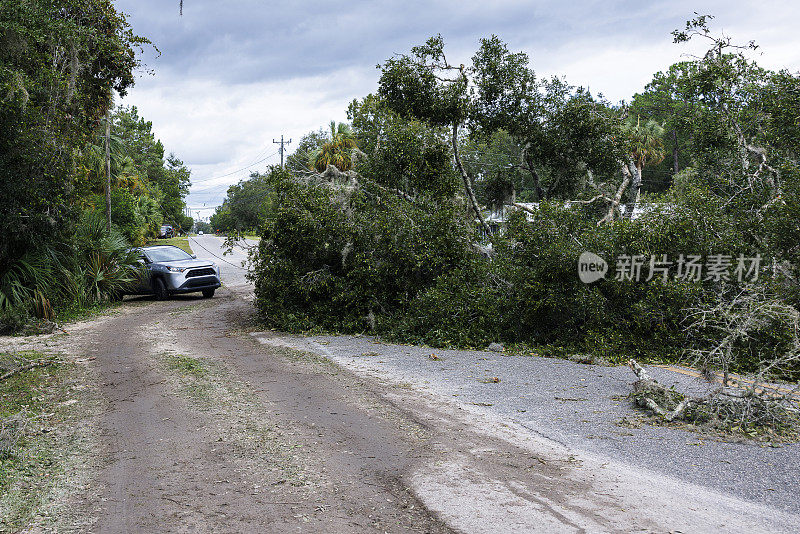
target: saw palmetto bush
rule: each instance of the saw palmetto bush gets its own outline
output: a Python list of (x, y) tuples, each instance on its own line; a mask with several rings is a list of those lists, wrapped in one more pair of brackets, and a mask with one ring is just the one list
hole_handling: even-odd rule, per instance
[(0, 321), (15, 329), (23, 323), (26, 314), (33, 313), (39, 317), (52, 320), (54, 314), (53, 307), (50, 300), (57, 286), (52, 261), (48, 261), (47, 254), (28, 254), (14, 263), (10, 267), (0, 278)]
[(95, 213), (87, 212), (82, 215), (71, 242), (57, 245), (42, 245), (16, 262), (0, 276), (0, 321), (5, 329), (16, 330), (23, 326), (31, 316), (42, 319), (54, 320), (57, 309), (80, 308), (110, 300), (122, 293), (127, 285), (134, 281), (139, 264), (126, 239), (115, 229), (108, 231), (104, 220)]
[(109, 232), (103, 219), (94, 213), (84, 213), (75, 236), (74, 255), (72, 259), (72, 272), (75, 279), (75, 294), (69, 296), (85, 303), (94, 303), (119, 295), (135, 278), (138, 265), (136, 253), (132, 251), (124, 236), (114, 228)]

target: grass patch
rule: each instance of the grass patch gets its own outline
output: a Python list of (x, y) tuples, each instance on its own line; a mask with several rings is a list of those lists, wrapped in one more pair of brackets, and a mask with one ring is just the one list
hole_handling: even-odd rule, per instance
[(289, 437), (295, 433), (290, 429), (269, 420), (269, 408), (259, 404), (252, 392), (250, 386), (237, 381), (223, 365), (212, 360), (207, 361), (176, 354), (163, 353), (161, 362), (172, 372), (168, 379), (192, 409), (208, 414), (222, 422), (219, 441), (226, 443), (240, 467), (247, 471), (268, 473), (266, 481), (262, 482), (265, 487), (285, 483), (291, 486), (304, 487), (314, 478), (313, 471), (292, 452), (302, 445), (291, 441)]
[(163, 362), (171, 373), (178, 389), (180, 395), (191, 399), (205, 410), (210, 409), (213, 401), (213, 386), (210, 380), (211, 370), (207, 364), (198, 359), (178, 354), (165, 354)]
[[(0, 419), (6, 419), (17, 414), (24, 409), (32, 415), (43, 413), (43, 405), (45, 398), (42, 394), (56, 371), (57, 363), (49, 366), (39, 367), (17, 373), (9, 378), (0, 382)], [(49, 358), (40, 352), (24, 352), (15, 354), (0, 353), (0, 375), (29, 363), (42, 362)]]
[(168, 368), (173, 371), (177, 371), (185, 375), (189, 375), (198, 378), (204, 378), (208, 373), (208, 368), (198, 359), (180, 355), (169, 355), (166, 359)]
[(339, 368), (335, 363), (325, 356), (312, 352), (286, 347), (272, 346), (271, 350), (285, 359), (292, 362), (316, 366), (315, 372), (324, 372), (332, 376), (339, 374)]
[(173, 317), (181, 317), (187, 313), (209, 307), (212, 304), (212, 300), (204, 299), (203, 301), (188, 305), (179, 307), (168, 313)]
[(184, 236), (185, 237), (176, 237), (165, 239), (158, 239), (154, 241), (149, 242), (147, 246), (158, 245), (172, 245), (180, 248), (190, 254), (195, 254), (189, 245), (188, 238)]
[(122, 303), (116, 302), (102, 301), (83, 307), (74, 304), (57, 310), (56, 315), (56, 322), (60, 324), (67, 324), (94, 318), (102, 315), (122, 306)]
[[(73, 387), (80, 378), (78, 366), (56, 361), (49, 365), (22, 371), (0, 382), (0, 494), (0, 532), (26, 530), (35, 518), (49, 515), (48, 510), (57, 504), (53, 494), (69, 489), (80, 447), (85, 446), (80, 421), (85, 418), (92, 403), (85, 398), (87, 389)], [(48, 355), (36, 352), (14, 354), (0, 353), (0, 370), (15, 369), (26, 363), (51, 359)]]

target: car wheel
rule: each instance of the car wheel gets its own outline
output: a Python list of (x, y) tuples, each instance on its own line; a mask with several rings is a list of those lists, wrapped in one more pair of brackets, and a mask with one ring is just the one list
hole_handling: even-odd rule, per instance
[(156, 278), (153, 283), (153, 287), (155, 298), (158, 300), (166, 300), (169, 296), (167, 289), (162, 279)]
[(211, 298), (213, 297), (215, 293), (215, 289), (211, 288), (213, 289), (208, 289), (202, 290), (202, 294), (204, 298)]

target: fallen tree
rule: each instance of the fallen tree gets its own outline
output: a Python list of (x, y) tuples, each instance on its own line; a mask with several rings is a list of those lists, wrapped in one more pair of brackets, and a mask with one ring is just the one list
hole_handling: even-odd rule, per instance
[(651, 377), (643, 367), (634, 360), (629, 360), (628, 365), (637, 377), (632, 394), (636, 406), (649, 411), (664, 422), (686, 422), (702, 428), (726, 432), (741, 432), (752, 436), (765, 433), (795, 438), (800, 427), (800, 401), (798, 397), (799, 385), (789, 389), (774, 385), (767, 385), (754, 381), (746, 388), (721, 385), (711, 390), (705, 397), (691, 397), (672, 388), (668, 388)]

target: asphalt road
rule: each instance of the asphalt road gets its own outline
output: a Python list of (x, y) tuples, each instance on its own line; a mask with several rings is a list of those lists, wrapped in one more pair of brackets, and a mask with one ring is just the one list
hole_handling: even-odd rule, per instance
[[(263, 344), (288, 347), (321, 355), (363, 376), (376, 378), (453, 402), (466, 412), (508, 425), (566, 448), (580, 458), (591, 459), (601, 465), (606, 461), (628, 468), (643, 481), (664, 480), (687, 485), (686, 496), (702, 495), (704, 491), (743, 502), (772, 507), (777, 514), (800, 514), (800, 445), (771, 446), (764, 444), (722, 442), (689, 431), (643, 424), (627, 397), (635, 377), (626, 366), (604, 367), (579, 364), (563, 360), (478, 351), (449, 351), (384, 343), (375, 338), (346, 336), (292, 336), (274, 332), (252, 334)], [(658, 381), (686, 389), (701, 390), (706, 386), (701, 380), (652, 366), (649, 370)], [(193, 238), (192, 246), (199, 257), (232, 258), (221, 254), (221, 239), (211, 236)], [(248, 294), (248, 284), (243, 276), (245, 268), (229, 266), (225, 282), (242, 294)], [(240, 250), (234, 257), (238, 260), (245, 257)], [(428, 358), (434, 352), (440, 360)]]
[(236, 292), (251, 298), (252, 286), (246, 281), (248, 254), (247, 247), (257, 246), (258, 240), (244, 239), (243, 243), (236, 245), (229, 251), (224, 247), (225, 239), (214, 235), (188, 237), (190, 246), (198, 258), (214, 261), (221, 267), (223, 285)]
[[(800, 513), (800, 445), (792, 444), (775, 447), (764, 444), (723, 442), (705, 437), (695, 432), (638, 423), (640, 416), (627, 398), (635, 377), (626, 366), (608, 367), (579, 364), (559, 359), (524, 356), (508, 356), (494, 352), (444, 350), (383, 343), (372, 337), (332, 336), (299, 337), (270, 333), (257, 336), (267, 341), (323, 355), (348, 368), (452, 399), (465, 408), (509, 421), (581, 454), (612, 459), (642, 470), (643, 476), (654, 474), (667, 476), (741, 498), (754, 503), (767, 504), (791, 513)], [(655, 367), (647, 367), (650, 374), (661, 382), (682, 389), (698, 389), (706, 387), (701, 380)], [(440, 357), (439, 361), (428, 358), (432, 353)], [(488, 382), (494, 377), (500, 378), (500, 383)]]

